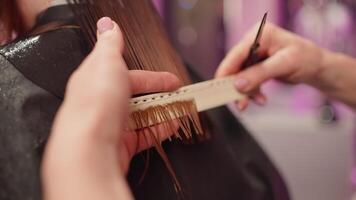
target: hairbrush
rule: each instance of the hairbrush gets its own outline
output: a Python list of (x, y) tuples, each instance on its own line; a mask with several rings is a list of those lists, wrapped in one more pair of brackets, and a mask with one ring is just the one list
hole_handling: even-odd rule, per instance
[[(128, 128), (131, 130), (135, 130), (148, 127), (159, 124), (163, 122), (170, 121), (174, 119), (180, 119), (188, 116), (189, 117), (188, 121), (192, 121), (196, 127), (198, 133), (202, 132), (198, 122), (198, 117), (193, 113), (201, 112), (221, 106), (233, 101), (237, 101), (247, 97), (246, 95), (238, 92), (234, 86), (234, 76), (229, 76), (229, 77), (205, 81), (187, 86), (181, 88), (173, 92), (158, 93), (134, 98), (130, 100), (130, 106), (131, 114)], [(157, 107), (161, 108), (157, 116), (153, 116), (148, 114)], [(141, 116), (145, 116), (149, 116), (143, 120)]]

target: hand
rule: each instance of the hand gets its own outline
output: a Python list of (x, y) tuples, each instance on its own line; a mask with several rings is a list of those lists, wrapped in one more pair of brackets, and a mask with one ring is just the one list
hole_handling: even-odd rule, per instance
[[(140, 94), (144, 94), (160, 92), (166, 92), (173, 91), (177, 89), (182, 86), (182, 82), (174, 75), (170, 73), (166, 72), (162, 72), (136, 71), (134, 70), (129, 72), (130, 74), (131, 90), (134, 95)], [(149, 132), (143, 131), (140, 132), (145, 134), (136, 134), (134, 131), (124, 132), (122, 136), (121, 145), (119, 145), (120, 159), (121, 167), (126, 174), (129, 169), (129, 165), (131, 160), (136, 154), (141, 152), (155, 145), (154, 140), (149, 136)], [(166, 140), (168, 137), (173, 135), (173, 132), (167, 133), (162, 125), (158, 125), (156, 130), (158, 130), (158, 134), (161, 141)], [(178, 129), (178, 123), (176, 123), (176, 129)], [(175, 121), (167, 123), (174, 123)]]
[(138, 137), (135, 133), (128, 133), (124, 131), (128, 115), (129, 98), (133, 94), (175, 90), (181, 85), (178, 78), (167, 72), (128, 71), (122, 55), (123, 47), (123, 39), (119, 27), (108, 18), (103, 18), (98, 23), (98, 41), (93, 51), (72, 76), (68, 84), (65, 99), (57, 115), (47, 147), (42, 165), (42, 175), (44, 190), (44, 196), (46, 200), (67, 199), (133, 199), (126, 182), (125, 176), (131, 159), (136, 152), (144, 150), (152, 145), (150, 141), (141, 140), (137, 147)]
[[(249, 68), (243, 71), (240, 71), (240, 67), (248, 55), (249, 49), (252, 44), (257, 31), (257, 26), (245, 36), (243, 40), (230, 51), (219, 67), (216, 73), (217, 78), (229, 75), (236, 74), (236, 89), (243, 93), (249, 93), (256, 90), (265, 82), (271, 79), (277, 79), (289, 83), (303, 83), (312, 84), (315, 79), (321, 71), (324, 57), (324, 50), (318, 47), (309, 41), (271, 24), (267, 23), (264, 30), (261, 40), (261, 45), (259, 53), (261, 57), (268, 57), (268, 59)], [(252, 97), (258, 104), (265, 104), (266, 100), (265, 96), (261, 93), (257, 93)], [(248, 100), (238, 102), (238, 109), (243, 110), (248, 106)]]

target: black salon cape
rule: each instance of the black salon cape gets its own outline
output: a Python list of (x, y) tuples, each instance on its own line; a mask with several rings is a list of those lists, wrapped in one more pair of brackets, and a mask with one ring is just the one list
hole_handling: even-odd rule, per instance
[[(0, 200), (34, 200), (41, 199), (40, 168), (41, 157), (56, 112), (60, 105), (67, 80), (70, 75), (81, 62), (88, 51), (83, 41), (81, 32), (75, 28), (64, 28), (38, 35), (20, 39), (0, 49)], [(275, 167), (264, 152), (252, 137), (227, 108), (223, 107), (208, 112), (209, 117), (214, 123), (211, 132), (211, 139), (205, 142), (193, 145), (184, 145), (177, 142), (165, 142), (164, 146), (184, 190), (185, 199), (200, 200), (227, 200), (231, 199), (252, 200), (288, 200), (289, 196), (284, 182)], [(139, 184), (145, 165), (143, 155), (136, 156), (132, 163), (128, 178), (132, 190), (136, 199), (152, 200), (165, 199), (163, 200), (179, 199), (172, 184), (172, 180), (163, 162), (156, 152), (152, 149), (148, 171), (143, 182)], [(38, 26), (53, 20), (66, 20), (69, 24), (73, 18), (67, 6), (50, 7), (39, 19)]]

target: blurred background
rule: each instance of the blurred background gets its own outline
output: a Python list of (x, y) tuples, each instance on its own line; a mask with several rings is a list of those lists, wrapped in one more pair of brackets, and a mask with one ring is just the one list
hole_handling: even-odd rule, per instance
[[(293, 199), (300, 200), (342, 200), (351, 199), (356, 191), (356, 163), (354, 142), (356, 138), (355, 117), (352, 110), (336, 102), (331, 101), (317, 91), (304, 85), (294, 86), (286, 85), (271, 81), (264, 86), (263, 90), (269, 98), (269, 104), (264, 107), (251, 106), (246, 113), (238, 113), (232, 105), (230, 108), (252, 133), (281, 171), (289, 187)], [(270, 21), (311, 40), (323, 47), (348, 54), (356, 57), (356, 0), (154, 0), (163, 18), (167, 29), (174, 44), (186, 62), (200, 72), (205, 79), (212, 78), (215, 70), (227, 51), (238, 42), (241, 38), (251, 27), (260, 22), (264, 13), (268, 11)]]

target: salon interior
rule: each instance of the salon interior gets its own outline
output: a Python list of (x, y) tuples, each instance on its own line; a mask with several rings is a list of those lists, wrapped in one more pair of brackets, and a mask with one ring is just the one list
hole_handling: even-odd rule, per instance
[[(249, 130), (275, 163), (285, 178), (293, 199), (302, 200), (337, 200), (356, 199), (356, 142), (356, 121), (353, 111), (347, 107), (327, 98), (314, 89), (304, 85), (292, 86), (272, 81), (263, 86), (263, 90), (269, 98), (267, 105), (263, 107), (252, 105), (244, 112), (234, 112)], [(237, 43), (251, 27), (260, 22), (265, 12), (268, 12), (268, 20), (313, 41), (320, 46), (356, 57), (356, 0), (168, 0), (156, 0), (155, 3), (163, 18), (167, 29), (174, 44), (186, 62), (204, 74), (206, 79), (212, 78), (215, 70), (227, 51)], [(236, 110), (232, 104), (229, 109)]]

